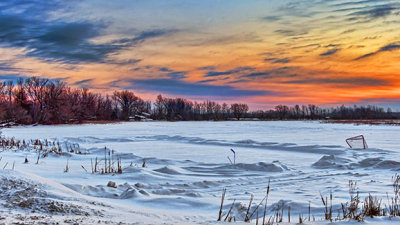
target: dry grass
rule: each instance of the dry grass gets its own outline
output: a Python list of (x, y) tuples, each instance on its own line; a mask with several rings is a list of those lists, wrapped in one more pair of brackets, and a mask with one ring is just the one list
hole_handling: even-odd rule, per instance
[(365, 198), (363, 208), (362, 210), (364, 218), (365, 217), (370, 217), (372, 218), (376, 216), (382, 216), (384, 213), (381, 208), (381, 204), (382, 200), (372, 196), (370, 193), (369, 196)]
[(223, 189), (223, 191), (221, 199), (221, 203), (218, 217), (217, 221), (221, 221), (222, 217), (223, 210), (222, 212), (222, 210), (225, 197), (226, 191), (226, 189)]
[[(332, 221), (332, 204), (333, 196), (331, 191), (329, 196), (330, 204), (329, 206), (328, 196), (327, 196), (324, 198), (320, 192), (320, 195), (321, 199), (324, 206), (324, 210), (325, 220), (329, 220)], [(310, 220), (310, 205), (309, 207), (309, 222)]]
[[(362, 223), (366, 217), (372, 217), (386, 216), (395, 217), (400, 216), (400, 175), (396, 175), (392, 177), (393, 183), (393, 189), (394, 193), (392, 197), (388, 197), (388, 204), (386, 208), (382, 208), (382, 199), (375, 197), (370, 194), (362, 201), (357, 190), (357, 183), (353, 181), (349, 181), (349, 191), (350, 201), (341, 204), (342, 209), (337, 211), (337, 216), (333, 218), (333, 195), (331, 191), (324, 197), (320, 192), (320, 196), (324, 211), (324, 218), (320, 219), (329, 221), (354, 220)], [(278, 224), (284, 222), (284, 204), (280, 205), (274, 212), (272, 215), (268, 216), (267, 209), (267, 203), (270, 187), (270, 182), (268, 182), (267, 192), (265, 197), (256, 206), (252, 213), (249, 213), (254, 197), (255, 196), (251, 195), (250, 201), (247, 207), (244, 222), (250, 222), (254, 218), (256, 224), (258, 225), (260, 218), (258, 214), (258, 209), (265, 201), (264, 208), (264, 213), (262, 216), (262, 225), (269, 225)], [(316, 221), (316, 219), (311, 213), (311, 203), (309, 200), (308, 209), (308, 217), (299, 212), (298, 223), (303, 225), (308, 219), (308, 222), (312, 221)], [(232, 209), (236, 200), (234, 200), (226, 216), (224, 221), (233, 222), (232, 218), (236, 218), (232, 214)], [(219, 215), (224, 215), (223, 208), (223, 204), (226, 193), (226, 189), (224, 189), (222, 197)], [(287, 222), (291, 223), (291, 207), (287, 206)]]
[[(38, 139), (32, 140), (24, 140), (26, 139), (19, 140), (14, 138), (10, 138), (0, 137), (0, 151), (22, 151), (35, 152), (37, 155), (36, 160), (36, 164), (39, 164), (41, 159), (46, 158), (50, 154), (62, 155), (64, 153), (81, 155), (90, 153), (88, 151), (84, 151), (80, 148), (79, 144), (65, 142), (61, 144), (57, 141), (45, 139), (43, 140)], [(122, 173), (122, 162), (121, 158), (115, 156), (115, 152), (105, 147), (104, 149), (105, 153), (104, 155), (104, 159), (100, 160), (96, 157), (93, 165), (93, 159), (91, 159), (91, 173), (109, 174)], [(64, 170), (65, 173), (69, 172), (70, 168), (67, 160), (67, 164)], [(24, 163), (29, 163), (29, 160), (27, 156), (25, 156)], [(87, 172), (86, 168), (81, 164), (82, 169)], [(16, 167), (14, 161), (12, 168)], [(7, 162), (4, 168), (9, 164)], [(145, 166), (145, 160), (144, 163)]]
[(392, 177), (393, 185), (393, 190), (394, 192), (393, 197), (389, 198), (389, 195), (388, 198), (388, 207), (389, 215), (392, 217), (400, 216), (400, 209), (399, 205), (400, 201), (400, 175), (396, 174)]
[[(99, 159), (96, 157), (93, 165), (93, 159), (91, 159), (91, 169), (92, 173), (109, 174), (113, 174), (117, 173), (121, 174), (122, 172), (122, 162), (121, 158), (117, 157), (117, 158), (113, 155), (115, 154), (114, 150), (109, 149), (106, 147), (104, 147), (104, 158), (101, 160), (97, 160)], [(103, 163), (104, 161), (103, 165), (100, 165), (102, 161)]]

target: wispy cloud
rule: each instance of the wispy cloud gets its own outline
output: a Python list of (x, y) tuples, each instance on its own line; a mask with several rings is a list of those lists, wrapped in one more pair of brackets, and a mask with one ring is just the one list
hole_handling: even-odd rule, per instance
[(392, 51), (400, 49), (400, 42), (396, 42), (392, 43), (382, 47), (378, 50), (374, 52), (369, 53), (356, 58), (355, 60), (359, 60), (367, 58), (378, 54), (382, 52), (385, 52)]
[[(123, 38), (103, 43), (94, 43), (91, 39), (101, 37), (103, 30), (107, 27), (106, 23), (89, 21), (73, 21), (51, 20), (46, 12), (50, 12), (62, 4), (55, 1), (53, 5), (46, 3), (46, 7), (40, 8), (42, 11), (38, 13), (37, 8), (41, 3), (34, 1), (9, 1), (0, 7), (0, 44), (12, 47), (22, 47), (27, 49), (27, 55), (36, 57), (46, 61), (56, 61), (66, 63), (99, 62), (107, 62), (107, 58), (110, 54), (115, 53), (121, 50), (143, 42), (148, 39), (155, 38), (172, 33), (174, 31), (157, 29), (153, 30), (147, 30), (137, 33), (133, 38)], [(119, 62), (111, 59), (108, 63), (121, 63)], [(133, 61), (123, 61), (122, 63), (133, 63)]]
[(267, 21), (277, 21), (281, 19), (281, 16), (266, 16), (262, 18), (262, 20)]
[(0, 81), (2, 82), (6, 82), (10, 81), (14, 83), (14, 84), (20, 79), (24, 79), (28, 78), (28, 77), (18, 74), (0, 74)]
[(181, 79), (186, 78), (186, 76), (187, 72), (181, 71), (172, 71), (174, 72), (170, 72), (166, 74), (169, 78), (174, 79)]
[(75, 85), (79, 87), (80, 88), (91, 88), (93, 87), (92, 82), (93, 84), (94, 79), (85, 79), (83, 80), (77, 81), (73, 83)]
[(280, 67), (262, 71), (250, 73), (246, 74), (241, 76), (241, 78), (255, 78), (259, 79), (260, 78), (264, 79), (267, 78), (286, 77), (293, 77), (298, 76), (296, 73), (297, 69), (298, 70), (300, 69), (295, 67), (283, 66), (285, 67)]
[[(103, 88), (106, 93), (110, 87), (105, 88), (104, 82), (114, 80), (112, 88), (130, 88), (145, 92), (190, 96), (207, 96), (210, 100), (217, 96), (262, 96), (271, 94), (270, 90), (280, 91), (293, 99), (326, 101), (320, 99), (333, 93), (331, 98), (354, 99), (378, 94), (397, 95), (398, 90), (393, 87), (398, 74), (395, 53), (400, 50), (400, 43), (396, 34), (399, 23), (400, 3), (395, 0), (307, 0), (269, 1), (267, 5), (262, 1), (217, 1), (211, 0), (193, 1), (183, 4), (165, 4), (160, 1), (118, 1), (96, 0), (96, 4), (89, 0), (53, 1), (31, 0), (0, 0), (0, 72), (6, 78), (12, 79), (20, 75), (63, 74), (70, 76), (71, 85), (82, 87)], [(343, 95), (357, 94), (345, 97), (334, 95), (341, 87), (355, 92), (344, 91)], [(363, 59), (378, 59), (385, 63), (364, 63)], [(315, 93), (315, 97), (310, 97), (310, 92)], [(289, 86), (290, 90), (283, 88)]]
[(209, 71), (205, 76), (205, 77), (209, 77), (224, 76), (229, 75), (242, 73), (247, 71), (251, 71), (255, 69), (251, 67), (238, 67), (236, 68), (231, 70), (223, 71)]
[(214, 70), (217, 68), (214, 66), (204, 66), (206, 67), (202, 67), (196, 68), (199, 70)]
[(398, 8), (391, 6), (393, 5), (387, 4), (389, 5), (382, 5), (374, 6), (374, 7), (370, 9), (362, 10), (349, 14), (352, 16), (364, 16), (368, 18), (375, 19), (385, 17), (391, 14), (392, 14), (393, 11), (397, 9)]
[(198, 83), (206, 83), (218, 81), (221, 81), (231, 79), (228, 77), (223, 77), (225, 78), (221, 78), (209, 79), (198, 81)]
[(282, 63), (283, 64), (290, 63), (291, 61), (291, 59), (287, 57), (283, 58), (265, 58), (264, 61), (268, 61), (276, 64)]
[(336, 49), (331, 49), (325, 52), (320, 54), (320, 56), (328, 56), (336, 54), (340, 49), (334, 48)]
[(274, 31), (276, 32), (274, 33), (277, 33), (283, 36), (290, 36), (288, 37), (297, 36), (304, 35), (308, 33), (308, 32), (302, 29), (298, 30), (292, 29), (279, 29)]
[(175, 95), (189, 96), (230, 97), (243, 97), (258, 96), (273, 95), (274, 93), (269, 91), (261, 90), (254, 90), (240, 89), (233, 87), (225, 85), (210, 85), (202, 83), (192, 83), (179, 80), (169, 79), (128, 79), (129, 85), (120, 88), (130, 88), (136, 90), (151, 92), (156, 92)]
[(9, 61), (0, 61), (0, 71), (17, 71), (17, 70), (13, 64), (13, 62)]
[(348, 85), (360, 87), (361, 86), (386, 86), (390, 84), (388, 81), (380, 79), (372, 78), (355, 77), (351, 78), (317, 78), (299, 79), (287, 81), (282, 82), (284, 83), (293, 84), (331, 84)]

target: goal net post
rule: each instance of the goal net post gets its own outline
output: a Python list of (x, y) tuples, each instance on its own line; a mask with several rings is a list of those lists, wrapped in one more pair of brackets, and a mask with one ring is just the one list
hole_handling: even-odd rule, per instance
[(362, 135), (358, 135), (360, 136), (351, 137), (346, 139), (346, 143), (348, 144), (351, 149), (367, 149), (368, 147), (367, 143), (364, 136)]

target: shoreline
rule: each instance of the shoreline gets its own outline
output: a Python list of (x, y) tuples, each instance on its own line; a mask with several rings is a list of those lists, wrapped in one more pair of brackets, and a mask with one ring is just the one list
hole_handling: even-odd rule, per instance
[(396, 119), (379, 119), (373, 120), (367, 119), (365, 120), (325, 120), (321, 121), (322, 123), (341, 124), (345, 124), (364, 125), (385, 125), (400, 126), (400, 120)]
[(357, 119), (336, 120), (330, 119), (326, 120), (322, 119), (312, 120), (264, 120), (249, 118), (245, 118), (240, 120), (233, 119), (227, 120), (178, 120), (174, 121), (164, 120), (139, 121), (133, 121), (111, 120), (110, 121), (104, 120), (93, 121), (91, 120), (86, 120), (81, 122), (65, 123), (43, 124), (17, 124), (12, 122), (8, 122), (0, 124), (0, 128), (7, 128), (21, 126), (39, 126), (39, 125), (43, 126), (66, 125), (74, 125), (95, 124), (93, 125), (100, 124), (114, 124), (130, 122), (135, 123), (164, 122), (168, 123), (183, 122), (217, 122), (215, 123), (222, 122), (279, 122), (277, 121), (286, 122), (297, 122), (295, 121), (304, 122), (319, 122), (323, 124), (343, 124), (366, 125), (383, 125), (400, 126), (400, 119), (361, 119), (363, 120)]

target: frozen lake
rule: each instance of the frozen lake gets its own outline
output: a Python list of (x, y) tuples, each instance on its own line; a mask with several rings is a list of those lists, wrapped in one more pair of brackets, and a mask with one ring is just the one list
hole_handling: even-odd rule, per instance
[[(311, 201), (312, 213), (317, 217), (323, 217), (323, 208), (319, 193), (326, 195), (332, 190), (334, 207), (338, 208), (349, 199), (348, 188), (349, 180), (356, 181), (362, 199), (370, 193), (386, 200), (386, 193), (392, 193), (391, 178), (400, 168), (400, 126), (380, 126), (341, 124), (326, 124), (315, 121), (232, 122), (133, 122), (109, 124), (95, 124), (15, 127), (2, 130), (4, 136), (20, 139), (48, 139), (79, 144), (81, 148), (88, 151), (89, 155), (70, 155), (70, 173), (60, 173), (65, 165), (66, 159), (62, 157), (51, 157), (43, 159), (41, 164), (36, 166), (21, 164), (18, 168), (58, 182), (79, 193), (109, 201), (149, 208), (191, 213), (195, 211), (212, 219), (217, 215), (222, 189), (227, 188), (226, 208), (235, 199), (238, 204), (247, 204), (251, 194), (255, 194), (255, 202), (259, 202), (264, 196), (268, 181), (271, 178), (270, 211), (284, 202), (285, 207), (291, 206), (293, 213), (306, 213)], [(81, 165), (90, 168), (90, 159), (104, 156), (104, 146), (115, 151), (122, 160), (123, 173), (119, 175), (95, 175), (83, 172)], [(369, 149), (365, 150), (353, 150), (348, 148), (344, 139), (361, 134), (365, 136)], [(115, 189), (106, 188), (108, 180), (114, 180), (119, 186)], [(236, 165), (231, 165), (228, 156), (233, 162), (233, 155), (230, 149), (234, 149), (236, 153)], [(34, 160), (36, 154), (26, 154)], [(141, 167), (144, 158), (146, 162), (146, 168)], [(7, 154), (3, 152), (3, 157), (14, 157)]]

